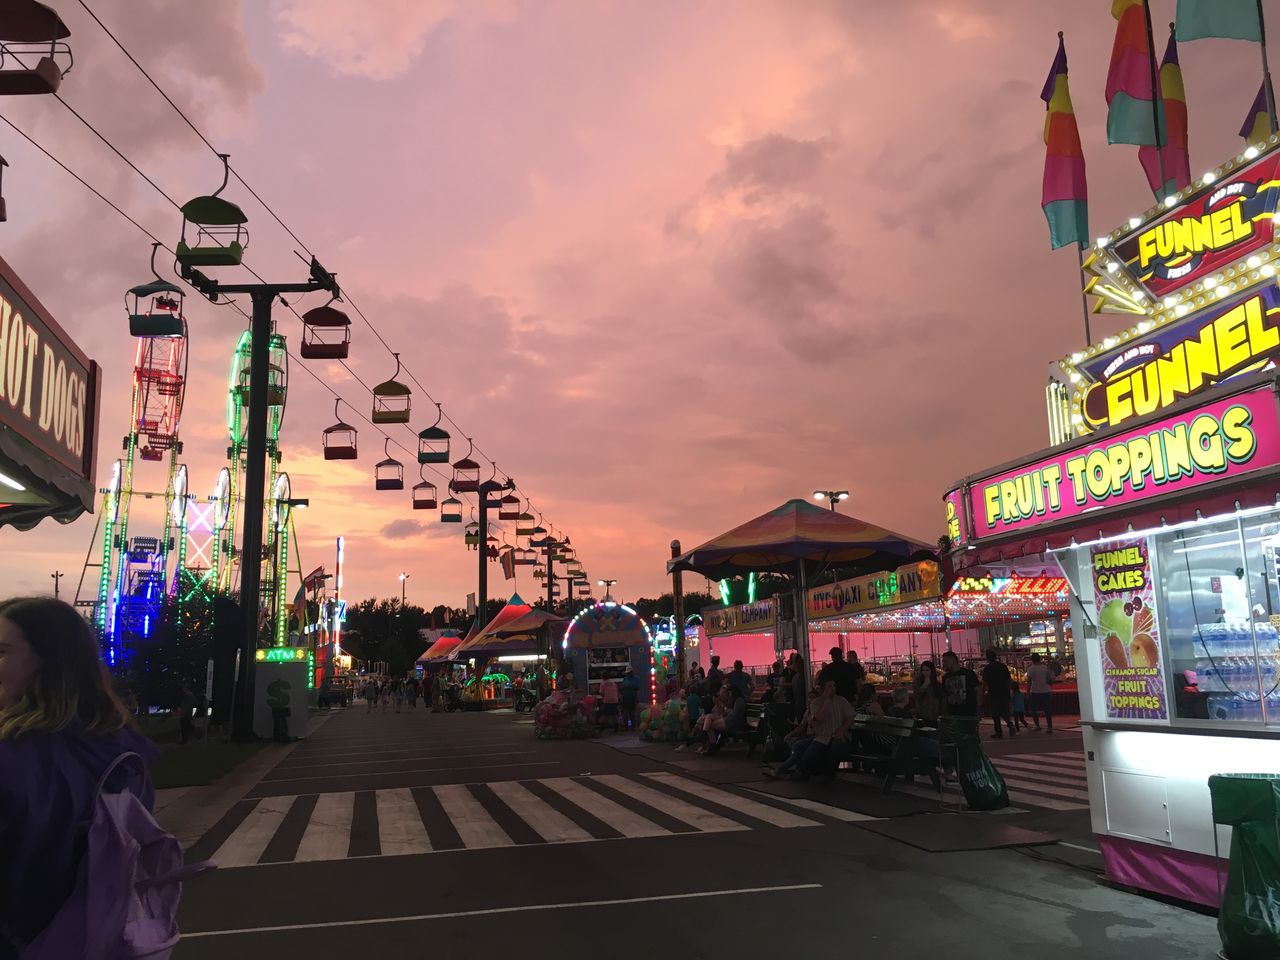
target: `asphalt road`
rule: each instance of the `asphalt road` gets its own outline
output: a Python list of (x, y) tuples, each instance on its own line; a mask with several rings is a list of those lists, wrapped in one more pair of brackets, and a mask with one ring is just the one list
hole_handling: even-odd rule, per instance
[[(422, 712), (366, 715), (363, 706), (335, 714), (270, 772), (188, 852), (191, 858), (214, 857), (222, 868), (187, 885), (179, 919), (184, 933), (176, 958), (303, 958), (366, 956), (476, 957), (513, 952), (530, 957), (722, 957), (728, 949), (749, 956), (880, 953), (994, 959), (1204, 958), (1218, 950), (1213, 919), (1101, 885), (1089, 849), (1088, 814), (1073, 797), (1078, 736), (1023, 737), (994, 746), (997, 763), (1034, 789), (1010, 791), (1017, 809), (998, 821), (1048, 832), (1074, 845), (931, 853), (869, 831), (888, 813), (874, 788), (853, 782), (779, 798), (760, 792), (759, 764), (731, 751), (710, 760), (622, 738), (605, 742), (537, 742), (526, 719), (510, 713), (433, 715)], [(950, 813), (930, 799), (895, 790), (894, 802), (931, 808), (895, 820), (909, 829), (942, 824), (951, 836), (978, 835), (993, 822), (992, 815)]]

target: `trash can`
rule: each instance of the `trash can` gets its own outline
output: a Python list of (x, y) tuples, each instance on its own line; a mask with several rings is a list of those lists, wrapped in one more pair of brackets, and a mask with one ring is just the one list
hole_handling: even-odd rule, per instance
[(945, 716), (940, 719), (941, 748), (944, 758), (947, 750), (955, 750), (957, 774), (968, 808), (975, 810), (993, 810), (1007, 807), (1009, 803), (1006, 783), (982, 750), (979, 729), (979, 717)]
[(1222, 892), (1218, 927), (1226, 960), (1273, 960), (1280, 955), (1280, 774), (1223, 774), (1211, 776), (1209, 782), (1214, 823), (1233, 827), (1226, 884)]

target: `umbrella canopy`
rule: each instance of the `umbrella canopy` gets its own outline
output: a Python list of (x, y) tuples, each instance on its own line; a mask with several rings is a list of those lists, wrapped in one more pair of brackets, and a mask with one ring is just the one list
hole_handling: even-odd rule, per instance
[(794, 498), (773, 510), (743, 524), (668, 562), (668, 572), (691, 571), (712, 579), (720, 579), (750, 572), (793, 572), (799, 559), (812, 567), (833, 565), (866, 571), (891, 568), (913, 560), (936, 558), (934, 550), (928, 545), (864, 521)]
[(428, 647), (416, 662), (421, 663), (445, 659), (461, 643), (463, 638), (458, 635), (456, 631), (451, 631), (442, 635)]
[(474, 625), (467, 638), (454, 651), (454, 655), (471, 654), (488, 649), (497, 638), (495, 633), (508, 624), (533, 612), (531, 607), (525, 603), (518, 593), (514, 593), (507, 603), (483, 629), (477, 629)]

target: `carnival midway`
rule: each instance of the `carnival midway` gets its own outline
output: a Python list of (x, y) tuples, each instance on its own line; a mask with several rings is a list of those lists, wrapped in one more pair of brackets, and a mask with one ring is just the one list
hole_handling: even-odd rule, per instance
[[(636, 444), (614, 465), (628, 431), (734, 388), (735, 327), (693, 380), (635, 362), (590, 325), (557, 331), (513, 279), (507, 320), (484, 328), (502, 298), (477, 296), (464, 320), (435, 309), (473, 296), (450, 272), (481, 269), (434, 247), (432, 218), (466, 206), (458, 237), (496, 217), (485, 257), (526, 246), (466, 128), (387, 106), (420, 56), (470, 104), (464, 46), (620, 29), (632, 37), (702, 35), (697, 15), (605, 3), (588, 18), (515, 2), (503, 17), (458, 9), (421, 28), (393, 3), (217, 10), (8, 0), (0, 4), (1, 226), (51, 236), (68, 210), (116, 243), (111, 267), (73, 261), (87, 249), (66, 241), (60, 280), (18, 243), (0, 256), (0, 609), (0, 960), (142, 957), (298, 957), (358, 951), (635, 957), (723, 949), (940, 949), (960, 957), (1280, 958), (1280, 242), (1280, 133), (1266, 40), (1270, 0), (1101, 0), (1047, 31), (1041, 10), (1004, 15), (944, 3), (890, 41), (909, 59), (931, 31), (951, 44), (1017, 36), (1051, 60), (1047, 79), (1007, 157), (1024, 158), (1043, 122), (1042, 206), (1053, 266), (1075, 286), (1021, 307), (1031, 342), (1074, 342), (1069, 354), (1032, 357), (1044, 394), (1010, 391), (1024, 371), (1001, 370), (958, 405), (955, 387), (982, 374), (917, 371), (911, 386), (949, 431), (923, 503), (907, 503), (920, 478), (857, 477), (829, 490), (830, 447), (818, 467), (771, 410), (714, 420), (693, 461)], [(723, 217), (758, 225), (802, 210), (839, 137), (803, 141), (772, 134), (742, 146), (653, 234), (710, 244)], [(305, 108), (289, 83), (323, 90), (336, 119), (323, 164), (302, 140), (286, 183), (232, 101), (206, 110), (190, 80), (231, 83), (238, 70), (287, 130)], [(445, 173), (455, 148), (484, 192), (439, 190), (339, 214), (352, 150), (372, 139), (391, 161)], [(725, 28), (724, 48), (745, 63), (812, 28), (794, 6), (766, 4)], [(731, 290), (730, 252), (751, 252), (749, 302), (778, 303), (780, 248), (760, 255), (740, 223), (709, 272)], [(1188, 90), (1211, 89), (1216, 113), (1244, 116), (1237, 143), (1205, 137), (1219, 156), (1191, 158)], [(1108, 198), (1119, 198), (1122, 150), (1150, 187), (1105, 212), (1115, 229), (1091, 233), (1085, 155), (1107, 171)], [(1077, 111), (1069, 86), (1067, 44), (1098, 65), (1110, 40), (1104, 100)], [(533, 283), (590, 300), (607, 281), (587, 270), (586, 245)], [(115, 122), (122, 110), (190, 141), (181, 168), (137, 126)], [(444, 291), (430, 304), (397, 288), (407, 254), (429, 279)], [(722, 459), (744, 437), (773, 450), (767, 474), (756, 465)], [(572, 211), (609, 215), (587, 182), (611, 165), (597, 158)], [(599, 110), (556, 143), (590, 152)], [(738, 28), (757, 17), (775, 39), (751, 55)], [(184, 47), (195, 23), (213, 44), (246, 41), (241, 54)], [(291, 208), (299, 186), (332, 204), (329, 218)], [(558, 86), (546, 64), (521, 76), (525, 96)], [(532, 166), (523, 179), (539, 210), (555, 193)], [(123, 305), (109, 315), (84, 306), (110, 283)], [(1019, 446), (1018, 418), (1034, 420), (1041, 447)], [(432, 147), (408, 149), (414, 122), (434, 129)], [(872, 382), (871, 360), (851, 354), (846, 374)], [(367, 241), (388, 245), (375, 270), (360, 252)], [(851, 7), (840, 13), (869, 35), (877, 25)], [(414, 221), (413, 235), (394, 245), (396, 218)], [(996, 97), (984, 66), (974, 101)], [(682, 103), (713, 95), (682, 80)], [(366, 22), (395, 24), (368, 44)]]

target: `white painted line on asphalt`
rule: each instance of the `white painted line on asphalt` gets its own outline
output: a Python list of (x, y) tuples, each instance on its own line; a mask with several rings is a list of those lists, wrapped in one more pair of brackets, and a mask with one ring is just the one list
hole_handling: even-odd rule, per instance
[[(373, 760), (354, 760), (318, 763), (303, 762), (292, 765), (300, 769), (312, 769), (320, 767), (341, 767), (380, 763), (387, 764), (415, 762), (420, 760), (463, 759), (457, 752), (446, 754), (435, 754), (416, 757), (395, 757), (387, 759)], [(532, 755), (537, 751), (523, 750), (492, 753), (478, 754), (466, 754), (464, 758), (469, 759), (519, 755)], [(267, 781), (288, 778), (266, 778)]]
[(450, 821), (466, 848), (473, 849), (511, 846), (514, 842), (489, 814), (470, 791), (464, 786), (455, 784), (432, 787)]
[(522, 783), (515, 781), (500, 781), (489, 784), (489, 788), (518, 816), (546, 841), (554, 843), (592, 839), (589, 833), (529, 791)]
[(351, 927), (451, 919), (562, 909), (604, 907), (745, 895), (821, 889), (823, 884), (807, 883), (707, 891), (580, 902), (548, 903), (409, 916), (230, 929), (202, 931), (181, 934), (181, 939), (190, 939)]
[(517, 767), (560, 765), (560, 761), (541, 761), (498, 764), (487, 764), (460, 766), (422, 767), (407, 771), (389, 771), (372, 773), (334, 774), (311, 776), (282, 778), (259, 781), (263, 783), (280, 783), (313, 780), (330, 780), (345, 777), (356, 777), (401, 776), (414, 773), (430, 773), (459, 770), (487, 770)]
[(1095, 848), (1063, 841), (1059, 841), (1059, 845), (1078, 850), (1094, 854), (1101, 855), (1101, 851)]
[(1008, 786), (1018, 788), (1020, 792), (1029, 792), (1033, 794), (1042, 794), (1063, 799), (1088, 802), (1089, 797), (1087, 792), (1056, 786), (1052, 786), (1012, 777), (1005, 776), (1004, 778)]
[(674, 788), (779, 827), (788, 828), (821, 825), (817, 822), (787, 812), (693, 780), (670, 773), (662, 772), (641, 774)]
[(297, 797), (263, 797), (236, 829), (223, 843), (211, 858), (221, 867), (237, 867), (256, 864)]
[(592, 779), (613, 787), (625, 794), (647, 805), (667, 814), (704, 832), (727, 832), (751, 829), (745, 825), (718, 815), (672, 796), (639, 784), (620, 775), (598, 775)]
[(639, 815), (579, 783), (572, 778), (554, 778), (541, 781), (577, 806), (605, 823), (626, 837), (646, 837), (668, 835), (671, 831)]
[(1058, 785), (1087, 790), (1087, 778), (1083, 772), (1049, 770), (1039, 767), (1012, 764), (1002, 761), (995, 765), (1003, 773), (1049, 784)]
[(1085, 774), (1085, 766), (1083, 761), (1074, 761), (1057, 758), (1040, 758), (1029, 755), (1008, 755), (990, 757), (996, 764), (1011, 763), (1023, 766), (1057, 772)]
[(349, 849), (354, 803), (354, 793), (320, 794), (298, 849), (294, 861), (326, 861), (346, 858)]
[(786, 797), (768, 793), (764, 791), (754, 791), (773, 800), (804, 809), (846, 822), (861, 822), (882, 819), (804, 798)]
[(375, 791), (381, 853), (385, 856), (407, 855), (429, 852), (432, 847), (416, 801), (408, 788), (398, 788)]

